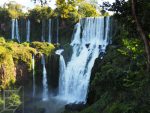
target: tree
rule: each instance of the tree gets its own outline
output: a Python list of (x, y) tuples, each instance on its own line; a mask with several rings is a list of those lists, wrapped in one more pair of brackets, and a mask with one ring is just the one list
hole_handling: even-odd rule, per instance
[(55, 10), (55, 14), (57, 15), (54, 15), (62, 18), (63, 19), (71, 18), (69, 19), (74, 18), (76, 20), (78, 20), (78, 15), (79, 17), (77, 10), (76, 5), (77, 7), (77, 2), (73, 0), (68, 0), (68, 2), (67, 2), (64, 0), (56, 0), (56, 4), (57, 8)]
[(148, 36), (147, 38), (142, 27), (137, 17), (135, 8), (136, 0), (132, 0), (132, 11), (134, 19), (136, 24), (137, 32), (139, 33), (140, 37), (143, 41), (145, 46), (145, 50), (147, 57), (147, 70), (150, 71), (150, 47), (148, 39)]
[(95, 17), (100, 16), (100, 14), (96, 9), (96, 7), (92, 4), (85, 2), (81, 2), (79, 5), (79, 10), (78, 11), (82, 18), (83, 17)]
[(22, 5), (17, 3), (13, 1), (10, 2), (4, 5), (4, 8), (8, 10), (10, 18), (18, 18), (23, 15), (23, 11), (22, 10), (23, 6)]
[(49, 7), (47, 6), (42, 7), (40, 6), (36, 6), (35, 8), (29, 11), (29, 18), (36, 21), (39, 21), (43, 19), (50, 19), (48, 18), (52, 17), (53, 10)]
[[(116, 2), (115, 2), (110, 6), (109, 10), (114, 11), (115, 11), (115, 16), (118, 21), (123, 24), (124, 28), (125, 26), (128, 31), (129, 31), (131, 36), (138, 37), (140, 37), (142, 42), (144, 43), (145, 51), (147, 59), (147, 70), (150, 70), (150, 42), (148, 36), (149, 38), (150, 27), (150, 23), (148, 22), (150, 17), (149, 11), (150, 9), (150, 2), (149, 2), (146, 0), (130, 0), (126, 2), (125, 0), (116, 0)], [(107, 7), (109, 5), (105, 4), (104, 3), (104, 8), (105, 6)]]

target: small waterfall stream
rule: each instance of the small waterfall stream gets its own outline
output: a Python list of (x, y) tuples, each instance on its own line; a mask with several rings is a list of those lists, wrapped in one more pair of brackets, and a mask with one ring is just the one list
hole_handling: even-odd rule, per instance
[(29, 42), (30, 42), (30, 22), (29, 18), (26, 22), (26, 41)]
[(33, 54), (32, 60), (32, 64), (33, 76), (33, 98), (35, 95), (35, 59)]
[(57, 40), (56, 38), (56, 43), (59, 43), (59, 19), (57, 17), (57, 28), (56, 26), (57, 30), (57, 34), (56, 32), (57, 35), (56, 36)]
[(59, 64), (59, 74), (60, 72), (59, 77), (60, 75), (59, 80), (59, 91), (58, 89), (59, 94), (61, 94), (62, 96), (63, 92), (64, 86), (63, 88), (64, 84), (63, 86), (64, 82), (63, 84), (65, 74), (66, 66), (64, 58), (61, 54), (64, 50), (62, 49), (58, 50), (55, 52), (55, 53), (59, 55), (60, 55)]
[(45, 42), (45, 27), (46, 23), (45, 25), (45, 20), (42, 20), (42, 32), (41, 41)]
[[(101, 52), (105, 52), (106, 46), (108, 45), (109, 31), (109, 17), (105, 18), (104, 17), (101, 17), (97, 18), (87, 18), (81, 19), (79, 23), (76, 24), (73, 36), (73, 40), (72, 40), (71, 44), (73, 51), (71, 59), (67, 64), (65, 72), (61, 74), (60, 72), (60, 78), (61, 80), (59, 84), (59, 96), (70, 103), (77, 102), (82, 102), (86, 103), (86, 101), (88, 89), (90, 78), (92, 68), (94, 64), (95, 59), (98, 57)], [(105, 20), (106, 18), (106, 22)]]
[(52, 24), (52, 20), (50, 18), (48, 24), (49, 22), (49, 29), (48, 34), (49, 32), (48, 37), (48, 42), (51, 43), (52, 37), (52, 30), (51, 32)]
[(12, 39), (17, 39), (18, 41), (19, 42), (20, 42), (19, 29), (18, 24), (18, 20), (16, 19), (12, 19), (12, 29), (11, 33), (12, 31), (11, 36)]
[(15, 23), (16, 31), (16, 38), (18, 41), (19, 43), (20, 41), (19, 30), (18, 25), (18, 21), (19, 20), (15, 19)]
[(42, 59), (43, 71), (43, 82), (42, 80), (43, 85), (43, 89), (42, 100), (44, 101), (48, 100), (48, 89), (47, 78), (47, 74), (45, 61), (45, 57), (46, 56), (42, 55)]
[[(49, 19), (48, 21), (43, 19), (41, 22), (40, 29), (41, 31), (40, 36), (41, 34), (40, 41), (44, 42), (48, 41), (46, 42), (51, 43), (53, 42), (57, 44), (59, 43), (59, 20), (57, 17), (56, 19), (52, 20), (54, 19)], [(12, 19), (11, 22), (11, 39), (15, 39), (19, 42), (24, 41), (24, 39), (21, 39), (22, 38), (26, 37), (25, 38), (26, 43), (27, 42), (29, 42), (32, 40), (30, 39), (32, 35), (31, 25), (31, 21), (29, 19), (25, 20), (25, 26), (24, 24), (24, 20), (20, 20), (19, 19), (20, 23), (18, 23), (18, 19)], [(21, 28), (20, 30), (20, 34), (19, 32), (19, 28)], [(25, 29), (23, 28), (24, 26), (25, 28)], [(55, 37), (55, 39), (52, 38)], [(21, 38), (19, 37), (21, 36)]]
[(11, 31), (12, 29), (11, 34), (11, 39), (14, 39), (15, 37), (15, 19), (12, 19), (12, 27)]

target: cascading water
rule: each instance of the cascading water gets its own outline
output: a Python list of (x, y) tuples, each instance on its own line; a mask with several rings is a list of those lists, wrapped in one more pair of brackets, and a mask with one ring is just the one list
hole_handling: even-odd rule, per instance
[(16, 38), (18, 41), (19, 43), (20, 41), (19, 30), (18, 25), (18, 21), (19, 20), (15, 19), (15, 23), (16, 31)]
[(14, 39), (15, 35), (15, 19), (12, 19), (12, 28), (11, 35), (11, 39)]
[(50, 18), (49, 21), (49, 31), (48, 42), (51, 43), (52, 33), (51, 35), (51, 31), (52, 23)]
[(33, 54), (32, 60), (32, 64), (33, 76), (33, 98), (35, 95), (35, 59)]
[(26, 33), (27, 33), (26, 37), (26, 41), (29, 42), (30, 42), (30, 20), (27, 20), (26, 25)]
[(42, 97), (43, 95), (42, 100), (44, 101), (48, 100), (48, 90), (47, 77), (47, 73), (45, 65), (45, 57), (46, 56), (42, 55), (42, 59), (43, 71), (43, 83), (42, 81), (43, 85), (43, 93)]
[(41, 41), (45, 42), (45, 20), (42, 20), (42, 32)]
[(12, 19), (12, 31), (11, 36), (12, 34), (11, 38), (13, 39), (17, 39), (19, 43), (20, 41), (19, 31), (18, 24), (18, 20), (16, 19)]
[(58, 90), (59, 94), (61, 94), (62, 96), (63, 92), (64, 86), (63, 88), (64, 84), (63, 86), (64, 83), (63, 83), (65, 76), (64, 78), (65, 74), (66, 66), (64, 58), (61, 54), (64, 50), (62, 49), (58, 50), (55, 52), (55, 53), (59, 55), (60, 55), (59, 64), (59, 74), (60, 72), (59, 77), (60, 75), (59, 80), (59, 92)]
[(82, 102), (86, 103), (86, 99), (87, 95), (89, 82), (90, 80), (91, 70), (94, 64), (95, 59), (99, 56), (100, 52), (104, 52), (107, 45), (108, 45), (109, 31), (109, 17), (106, 18), (106, 21), (104, 21), (105, 19), (104, 17), (100, 17), (98, 18), (87, 18), (81, 19), (79, 23), (75, 26), (75, 30), (73, 35), (73, 39), (71, 43), (71, 45), (73, 49), (73, 51), (71, 59), (67, 64), (67, 66), (65, 71), (62, 75), (60, 72), (60, 79), (61, 79), (59, 87), (60, 91), (59, 92), (59, 96), (67, 101), (68, 101), (68, 103), (78, 102)]
[(56, 35), (57, 38), (56, 43), (60, 42), (59, 41), (58, 37), (59, 39), (59, 19), (57, 17), (57, 37)]

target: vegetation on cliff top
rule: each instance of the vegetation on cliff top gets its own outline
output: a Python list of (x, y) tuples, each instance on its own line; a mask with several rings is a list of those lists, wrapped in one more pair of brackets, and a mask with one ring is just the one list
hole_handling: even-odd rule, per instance
[(28, 71), (31, 71), (32, 65), (32, 59), (33, 55), (37, 55), (35, 54), (40, 53), (47, 55), (51, 55), (55, 47), (51, 44), (44, 42), (33, 42), (30, 44), (26, 42), (21, 44), (18, 43), (13, 41), (5, 41), (5, 39), (1, 37), (0, 40), (0, 82), (1, 88), (3, 88), (7, 86), (9, 86), (10, 83), (14, 83), (16, 79), (16, 64), (17, 66), (18, 62), (22, 62), (27, 65), (28, 69)]
[(47, 42), (41, 42), (43, 43), (39, 42), (32, 42), (30, 45), (31, 47), (36, 48), (37, 51), (42, 53), (48, 56), (51, 54), (49, 53), (52, 53), (55, 48), (54, 45), (50, 44)]

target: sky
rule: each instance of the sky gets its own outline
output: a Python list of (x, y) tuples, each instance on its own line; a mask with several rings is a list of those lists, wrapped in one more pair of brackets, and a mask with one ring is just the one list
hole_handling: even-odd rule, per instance
[[(33, 8), (35, 5), (40, 4), (38, 3), (35, 4), (33, 1), (29, 0), (0, 0), (0, 6), (1, 6), (5, 3), (7, 3), (11, 1), (14, 1), (26, 7), (27, 8)], [(51, 0), (50, 6), (51, 5), (54, 9), (55, 5), (55, 0)]]
[[(35, 4), (36, 5), (33, 1), (31, 3), (31, 0), (0, 0), (0, 5), (1, 7), (4, 3), (8, 3), (10, 1), (14, 1), (20, 4), (21, 4), (27, 8), (31, 8), (30, 9), (34, 8)], [(51, 0), (51, 3), (50, 1), (49, 6), (52, 6), (50, 7), (55, 8), (55, 0)], [(98, 0), (99, 3), (101, 3), (105, 1), (109, 1), (111, 3), (115, 1), (116, 0)], [(37, 4), (39, 4), (38, 2)]]

